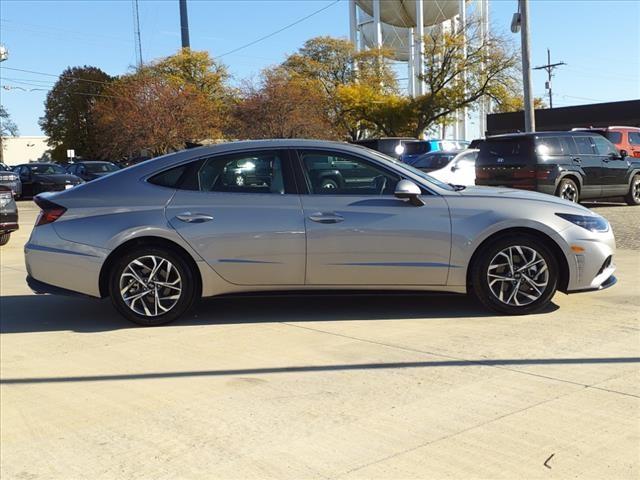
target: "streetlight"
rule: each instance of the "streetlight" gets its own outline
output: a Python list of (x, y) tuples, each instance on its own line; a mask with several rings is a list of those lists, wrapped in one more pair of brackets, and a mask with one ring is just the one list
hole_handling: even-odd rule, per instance
[(524, 101), (524, 123), (526, 132), (535, 132), (535, 119), (533, 105), (530, 59), (530, 53), (529, 44), (530, 40), (528, 12), (529, 0), (518, 0), (518, 12), (514, 14), (511, 24), (511, 32), (516, 33), (521, 32), (521, 41)]

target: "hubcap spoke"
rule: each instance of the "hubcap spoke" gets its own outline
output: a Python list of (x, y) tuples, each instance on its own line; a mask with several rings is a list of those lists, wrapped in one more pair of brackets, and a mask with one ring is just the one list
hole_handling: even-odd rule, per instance
[(520, 245), (512, 245), (495, 254), (489, 265), (486, 276), (489, 288), (493, 296), (505, 304), (515, 306), (526, 306), (538, 300), (544, 293), (549, 282), (549, 272), (547, 263), (540, 253), (531, 247)]
[(182, 295), (182, 280), (178, 271), (168, 259), (154, 255), (145, 255), (130, 262), (121, 274), (119, 284), (121, 298), (132, 311), (140, 315), (152, 317), (164, 314), (176, 306)]

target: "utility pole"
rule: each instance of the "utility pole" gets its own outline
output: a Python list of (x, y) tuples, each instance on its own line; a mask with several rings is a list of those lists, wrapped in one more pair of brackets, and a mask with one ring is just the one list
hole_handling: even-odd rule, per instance
[(567, 64), (564, 62), (560, 62), (551, 64), (550, 51), (547, 47), (547, 54), (548, 60), (546, 65), (539, 66), (534, 68), (534, 70), (546, 70), (548, 75), (548, 79), (545, 85), (545, 89), (548, 90), (549, 98), (550, 108), (553, 108), (552, 91), (552, 81), (553, 73), (554, 69), (558, 67)]
[(535, 118), (533, 106), (530, 58), (530, 51), (529, 46), (530, 40), (528, 7), (529, 5), (529, 0), (518, 0), (518, 12), (514, 14), (510, 29), (514, 33), (521, 32), (521, 38), (522, 67), (523, 75), (524, 113), (525, 132), (535, 132)]
[(188, 22), (187, 5), (186, 0), (179, 0), (180, 14), (181, 36), (182, 48), (190, 48), (189, 29)]
[(132, 0), (133, 11), (133, 15), (134, 37), (135, 42), (136, 62), (139, 69), (142, 65), (142, 58), (141, 41), (140, 28), (139, 17), (138, 0)]

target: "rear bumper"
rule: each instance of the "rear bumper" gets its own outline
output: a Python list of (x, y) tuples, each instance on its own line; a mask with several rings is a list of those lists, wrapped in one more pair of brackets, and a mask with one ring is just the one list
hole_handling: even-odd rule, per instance
[(78, 292), (59, 287), (39, 281), (32, 277), (29, 274), (26, 278), (26, 282), (30, 289), (36, 294), (47, 294), (60, 295), (81, 297), (88, 298), (93, 298), (95, 297)]
[(19, 229), (19, 226), (17, 222), (12, 222), (10, 221), (6, 222), (2, 221), (4, 222), (0, 222), (0, 234), (4, 234), (13, 232)]

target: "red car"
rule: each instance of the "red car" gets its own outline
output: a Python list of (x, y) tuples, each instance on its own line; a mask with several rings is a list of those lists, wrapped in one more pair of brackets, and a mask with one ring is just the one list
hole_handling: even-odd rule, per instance
[(619, 151), (625, 150), (629, 157), (640, 157), (640, 128), (636, 127), (616, 126), (610, 126), (612, 127), (594, 128), (575, 128), (572, 130), (589, 131), (596, 132), (604, 136), (612, 142)]

